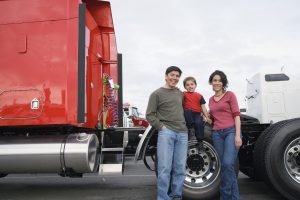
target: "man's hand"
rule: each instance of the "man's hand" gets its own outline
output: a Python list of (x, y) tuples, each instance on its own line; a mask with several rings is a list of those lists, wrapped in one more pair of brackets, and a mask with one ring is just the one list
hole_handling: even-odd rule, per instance
[(164, 129), (165, 128), (167, 127), (163, 124), (160, 126), (160, 130)]

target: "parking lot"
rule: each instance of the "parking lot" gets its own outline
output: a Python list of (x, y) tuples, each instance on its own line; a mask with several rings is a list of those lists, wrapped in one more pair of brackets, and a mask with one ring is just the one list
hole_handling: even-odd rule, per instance
[[(123, 176), (99, 176), (96, 174), (92, 174), (86, 175), (82, 178), (64, 178), (57, 175), (47, 174), (32, 175), (24, 174), (18, 174), (10, 175), (4, 178), (0, 179), (0, 200), (54, 200), (110, 200), (155, 200), (156, 190), (155, 174), (147, 169), (142, 162), (135, 164), (132, 158), (127, 158)], [(239, 184), (241, 194), (244, 200), (283, 200), (282, 196), (262, 182), (253, 181), (241, 173), (239, 175)]]

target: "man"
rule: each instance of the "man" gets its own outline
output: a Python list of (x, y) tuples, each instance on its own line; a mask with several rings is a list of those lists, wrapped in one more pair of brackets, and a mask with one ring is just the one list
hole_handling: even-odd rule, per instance
[[(182, 72), (177, 66), (171, 66), (166, 69), (165, 76), (165, 85), (154, 91), (150, 96), (146, 113), (146, 118), (151, 125), (158, 130), (157, 155), (158, 163), (157, 170), (158, 174), (157, 181), (157, 200), (173, 200), (182, 198), (182, 189), (185, 177), (186, 163), (188, 143), (188, 138), (187, 129), (184, 116), (183, 107), (183, 94), (176, 86), (180, 78)], [(170, 193), (168, 193), (169, 187), (170, 189)]]

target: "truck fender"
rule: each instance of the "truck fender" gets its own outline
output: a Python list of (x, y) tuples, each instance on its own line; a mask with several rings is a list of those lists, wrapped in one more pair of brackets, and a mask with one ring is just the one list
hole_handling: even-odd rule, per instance
[(145, 155), (146, 149), (147, 146), (150, 140), (150, 139), (156, 131), (156, 129), (149, 125), (144, 132), (141, 138), (136, 151), (135, 156), (135, 162), (137, 162), (139, 160), (143, 160)]

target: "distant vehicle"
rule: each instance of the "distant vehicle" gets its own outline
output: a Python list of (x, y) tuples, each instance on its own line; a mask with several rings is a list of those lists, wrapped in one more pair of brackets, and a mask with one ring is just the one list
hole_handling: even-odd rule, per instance
[(130, 106), (132, 105), (128, 103), (124, 103), (123, 105), (123, 109), (124, 123), (123, 121), (124, 127), (142, 127), (147, 128), (149, 124), (145, 118), (142, 113), (140, 113), (137, 107), (133, 106)]
[[(300, 96), (300, 81), (296, 79), (292, 76), (281, 73), (282, 74), (256, 74), (252, 79), (248, 80), (246, 97), (247, 105), (246, 112), (241, 113), (243, 144), (239, 153), (239, 164), (237, 161), (236, 168), (252, 178), (262, 180), (271, 185), (285, 197), (291, 200), (299, 200), (300, 194), (300, 110), (299, 102)], [(220, 180), (220, 171), (221, 167), (219, 158), (211, 142), (211, 131), (208, 125), (205, 128), (205, 151), (199, 151), (195, 148), (193, 140), (189, 141), (189, 147), (186, 171), (186, 178), (184, 184), (184, 196), (190, 199), (210, 199), (218, 195)], [(155, 152), (152, 150), (156, 148), (157, 131), (150, 127), (148, 127), (141, 140), (136, 155), (136, 160), (143, 159), (147, 156), (155, 157)]]

